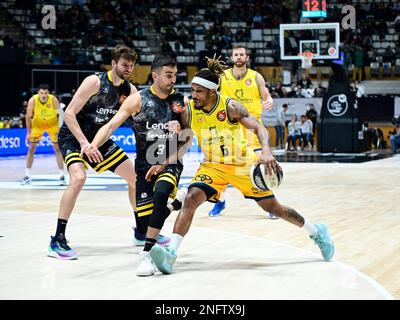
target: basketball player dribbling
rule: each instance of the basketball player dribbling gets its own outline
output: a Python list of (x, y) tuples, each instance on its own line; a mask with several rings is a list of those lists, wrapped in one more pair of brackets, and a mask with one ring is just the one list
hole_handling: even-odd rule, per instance
[[(199, 206), (207, 200), (213, 202), (218, 200), (223, 189), (229, 184), (240, 190), (246, 198), (255, 200), (262, 209), (298, 227), (302, 228), (319, 247), (325, 261), (329, 261), (334, 253), (334, 245), (329, 236), (327, 228), (324, 224), (312, 224), (292, 208), (281, 205), (270, 190), (263, 191), (254, 189), (249, 175), (250, 167), (254, 162), (264, 163), (268, 172), (282, 170), (270, 151), (268, 131), (264, 127), (242, 104), (228, 97), (217, 93), (223, 69), (219, 60), (208, 59), (208, 68), (200, 70), (192, 80), (192, 98), (187, 109), (182, 114), (182, 128), (190, 128), (196, 135), (205, 158), (201, 164), (191, 183), (181, 211), (176, 219), (169, 247), (154, 245), (150, 252), (150, 257), (160, 271), (166, 274), (171, 273), (177, 257), (176, 252), (189, 229), (195, 212)], [(240, 125), (254, 131), (262, 147), (261, 155), (257, 156), (248, 146)]]
[[(233, 67), (226, 70), (221, 78), (221, 82), (220, 91), (221, 95), (232, 97), (241, 103), (249, 112), (253, 116), (261, 123), (261, 115), (263, 109), (271, 110), (273, 106), (273, 100), (269, 93), (262, 75), (256, 71), (246, 67), (250, 57), (247, 50), (244, 46), (238, 45), (232, 48), (232, 54), (231, 59), (233, 63)], [(258, 156), (261, 152), (262, 147), (253, 131), (249, 130), (242, 126), (250, 148), (255, 151)], [(209, 213), (209, 216), (218, 216), (225, 207), (226, 203), (223, 191), (221, 199), (217, 201), (213, 208)], [(271, 219), (277, 219), (271, 213), (266, 216)]]

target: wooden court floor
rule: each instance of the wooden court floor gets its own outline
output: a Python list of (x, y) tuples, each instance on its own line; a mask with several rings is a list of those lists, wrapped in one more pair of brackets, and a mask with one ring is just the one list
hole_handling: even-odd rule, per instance
[[(191, 280), (191, 286), (176, 292), (170, 298), (185, 299), (200, 298), (275, 299), (296, 298), (323, 299), (376, 299), (390, 296), (400, 299), (400, 204), (399, 199), (400, 155), (391, 158), (361, 163), (282, 163), (284, 171), (284, 181), (275, 193), (279, 201), (296, 209), (312, 222), (323, 222), (327, 224), (335, 244), (334, 264), (320, 262), (318, 249), (303, 231), (281, 220), (269, 220), (254, 202), (244, 199), (236, 189), (229, 188), (226, 194), (227, 206), (220, 217), (210, 218), (207, 214), (212, 204), (204, 204), (195, 215), (193, 228), (182, 244), (182, 258), (177, 259), (175, 284), (178, 280), (183, 284)], [(63, 188), (57, 186), (57, 172), (54, 156), (35, 158), (33, 170), (33, 182), (31, 187), (20, 187), (17, 182), (23, 176), (24, 158), (0, 159), (0, 262), (0, 286), (6, 285), (12, 290), (1, 298), (49, 298), (45, 293), (35, 295), (35, 287), (25, 283), (25, 288), (18, 282), (26, 267), (21, 259), (24, 255), (24, 242), (30, 241), (41, 248), (33, 247), (30, 268), (39, 268), (34, 274), (43, 278), (48, 266), (45, 261), (52, 260), (51, 267), (61, 268), (62, 272), (79, 282), (79, 286), (87, 288), (86, 280), (94, 280), (88, 273), (74, 274), (69, 261), (56, 261), (49, 258), (43, 259), (50, 234), (55, 230), (58, 206)], [(85, 267), (85, 259), (92, 266), (106, 260), (109, 265), (101, 274), (101, 279), (107, 279), (110, 273), (121, 271), (119, 281), (125, 276), (139, 285), (146, 282), (134, 276), (137, 249), (133, 250), (129, 242), (133, 220), (125, 186), (110, 174), (105, 174), (113, 184), (104, 188), (97, 188), (96, 184), (109, 184), (94, 177), (80, 196), (67, 229), (67, 236), (80, 255), (80, 266)], [(356, 277), (354, 272), (347, 273), (345, 265), (358, 272), (357, 279), (365, 277), (387, 291), (388, 295), (358, 295), (367, 291), (365, 283), (355, 285), (357, 290), (344, 291), (343, 296), (333, 296), (323, 288), (346, 282)], [(256, 294), (247, 296), (240, 293), (243, 286), (251, 290), (260, 285), (261, 280), (271, 284), (270, 291), (275, 291), (276, 295)], [(212, 284), (219, 281), (229, 284), (230, 295), (207, 296), (215, 288)], [(188, 183), (197, 166), (196, 160), (188, 159), (183, 175), (182, 183)], [(164, 276), (158, 275), (147, 281), (161, 288), (167, 283)], [(119, 298), (109, 294), (98, 296), (82, 289), (82, 297), (105, 298)], [(168, 218), (165, 228), (167, 233), (171, 231), (176, 212)], [(319, 274), (325, 286), (314, 284), (313, 274)], [(106, 282), (109, 289), (125, 292), (122, 284), (117, 288), (110, 282)], [(306, 288), (297, 295), (289, 293), (295, 287)], [(210, 280), (209, 287), (201, 287), (205, 278)], [(278, 280), (286, 286), (277, 286)], [(153, 297), (149, 291), (144, 297)], [(312, 283), (316, 288), (307, 288)], [(63, 297), (72, 298), (72, 293)], [(136, 300), (140, 296), (130, 296)]]

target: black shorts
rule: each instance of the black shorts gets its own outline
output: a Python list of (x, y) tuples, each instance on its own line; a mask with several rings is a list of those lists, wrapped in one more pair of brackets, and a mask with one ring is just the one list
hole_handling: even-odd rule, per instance
[(179, 180), (183, 170), (183, 164), (176, 164), (167, 166), (166, 168), (157, 175), (152, 177), (152, 181), (146, 181), (145, 177), (148, 170), (151, 166), (146, 165), (141, 161), (136, 159), (135, 164), (135, 169), (137, 174), (136, 183), (136, 212), (139, 217), (145, 216), (151, 214), (154, 206), (153, 199), (154, 190), (156, 185), (159, 181), (165, 181), (170, 183), (174, 186), (174, 190), (169, 197), (175, 197), (176, 192), (178, 188)]
[(103, 157), (103, 161), (100, 163), (94, 163), (89, 161), (85, 154), (82, 159), (79, 155), (80, 155), (81, 148), (79, 142), (72, 136), (63, 136), (60, 138), (59, 136), (59, 147), (64, 160), (68, 168), (71, 164), (80, 162), (84, 164), (87, 170), (91, 166), (96, 172), (101, 173), (107, 170), (114, 172), (118, 166), (129, 158), (126, 154), (115, 142), (110, 139), (103, 144), (99, 149), (99, 150)]

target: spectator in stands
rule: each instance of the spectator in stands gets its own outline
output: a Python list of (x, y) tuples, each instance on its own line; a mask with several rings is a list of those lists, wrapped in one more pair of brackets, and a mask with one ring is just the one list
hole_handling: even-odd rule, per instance
[(134, 26), (134, 34), (133, 34), (135, 39), (137, 40), (141, 40), (145, 39), (145, 31), (141, 21), (140, 20), (136, 22)]
[(307, 89), (306, 90), (306, 94), (307, 92), (306, 97), (310, 98), (313, 97), (314, 97), (315, 91), (313, 84), (311, 83)]
[[(276, 120), (275, 121), (275, 132), (276, 134), (275, 145), (277, 149), (282, 149), (284, 145), (284, 139), (285, 119), (285, 112), (282, 106), (278, 105), (274, 105), (272, 109), (272, 111)], [(287, 106), (286, 104), (286, 108), (287, 110)]]
[(302, 87), (300, 88), (306, 89), (310, 87), (311, 84), (312, 86), (312, 81), (308, 78), (307, 77), (306, 73), (303, 73), (302, 76), (303, 77), (299, 80), (297, 85), (300, 86)]
[(28, 101), (29, 100), (23, 100), (21, 108), (19, 110), (19, 119), (23, 120), (24, 122), (25, 120), (25, 116), (27, 111)]
[(11, 128), (22, 128), (26, 127), (24, 125), (24, 121), (20, 119), (19, 119), (16, 121), (14, 120), (11, 126)]
[(302, 98), (309, 97), (309, 96), (306, 90), (304, 89), (299, 85), (298, 85), (294, 93), (294, 96), (292, 97), (298, 98)]
[(301, 121), (300, 128), (301, 132), (302, 148), (305, 149), (307, 145), (309, 150), (312, 150), (313, 144), (313, 125), (310, 119), (308, 119), (306, 115), (302, 115), (301, 117)]
[(276, 86), (274, 90), (277, 96), (281, 98), (285, 96), (284, 92), (283, 91), (284, 88), (283, 87), (281, 82), (277, 82)]
[(393, 153), (397, 153), (399, 151), (400, 147), (400, 117), (396, 118), (395, 117), (392, 121), (395, 127), (395, 131), (390, 135), (390, 139), (391, 147)]
[(8, 118), (4, 118), (3, 120), (3, 124), (2, 129), (9, 129), (11, 128), (10, 121)]
[(310, 103), (307, 107), (306, 115), (309, 120), (311, 120), (313, 127), (313, 134), (315, 137), (316, 132), (316, 128), (318, 116), (318, 114), (313, 103)]
[(295, 84), (293, 83), (292, 82), (290, 89), (291, 90), (287, 93), (287, 97), (289, 98), (293, 98), (296, 97), (296, 91), (297, 89)]
[(316, 88), (315, 88), (313, 97), (318, 98), (322, 98), (323, 96), (322, 90), (318, 87)]
[(353, 81), (359, 80), (357, 81), (362, 81), (363, 77), (364, 61), (364, 52), (361, 47), (361, 46), (358, 45), (354, 53), (354, 64), (353, 77)]
[[(294, 114), (291, 116), (291, 120), (288, 124), (288, 133), (286, 147), (286, 151), (294, 151), (296, 148), (297, 141), (301, 141), (301, 131), (300, 129), (301, 123), (297, 120), (297, 116), (298, 115)], [(300, 144), (299, 147), (297, 148), (300, 148)]]
[(357, 81), (352, 81), (350, 86), (350, 90), (354, 96), (355, 97), (360, 98), (364, 96), (365, 92), (364, 86), (360, 85)]

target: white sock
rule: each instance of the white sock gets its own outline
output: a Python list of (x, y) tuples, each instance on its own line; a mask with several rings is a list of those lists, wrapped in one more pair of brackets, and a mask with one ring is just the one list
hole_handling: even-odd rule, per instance
[(167, 209), (168, 207), (171, 213), (174, 211), (173, 205), (172, 207), (171, 203), (168, 203), (167, 205)]
[(174, 233), (171, 236), (171, 240), (169, 246), (170, 247), (176, 251), (177, 251), (182, 242), (183, 238), (181, 235)]
[(31, 175), (31, 169), (29, 168), (25, 168), (25, 176), (30, 177)]
[(224, 202), (225, 200), (225, 196), (226, 188), (225, 190), (221, 192), (220, 197), (218, 200), (221, 202)]
[(315, 235), (318, 231), (314, 224), (313, 224), (309, 222), (305, 219), (304, 225), (303, 225), (302, 229), (305, 229), (311, 236)]
[(65, 176), (65, 173), (64, 169), (60, 169), (59, 172), (60, 176)]

